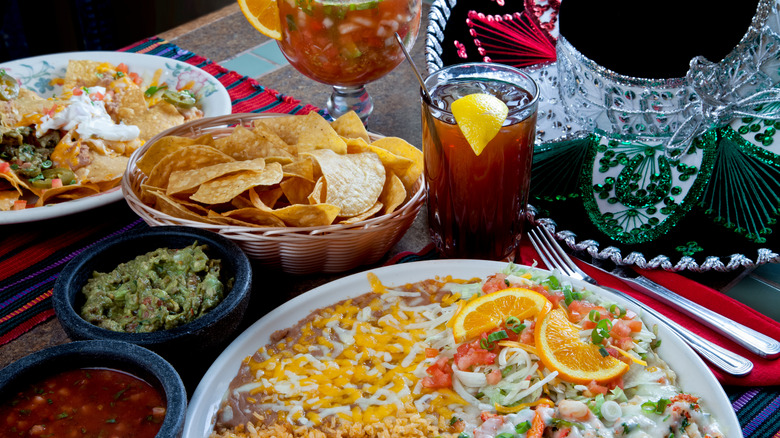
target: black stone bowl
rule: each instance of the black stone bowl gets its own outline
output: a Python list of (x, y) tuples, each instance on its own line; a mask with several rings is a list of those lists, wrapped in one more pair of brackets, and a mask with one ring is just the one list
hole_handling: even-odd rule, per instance
[[(249, 259), (236, 243), (214, 232), (183, 226), (161, 226), (134, 233), (123, 234), (98, 243), (86, 250), (68, 263), (60, 273), (53, 290), (53, 305), (58, 319), (67, 335), (73, 340), (97, 339), (129, 342), (148, 348), (161, 355), (179, 369), (203, 352), (224, 347), (238, 327), (245, 313), (251, 293), (252, 271)], [(183, 248), (196, 242), (200, 245), (206, 243), (208, 258), (221, 260), (220, 278), (226, 285), (228, 279), (234, 278), (232, 288), (227, 289), (222, 302), (201, 317), (177, 327), (148, 333), (136, 333), (116, 332), (93, 325), (80, 316), (80, 309), (86, 300), (82, 288), (95, 271), (106, 273), (115, 269), (118, 265), (159, 248)]]
[(133, 344), (117, 341), (77, 341), (38, 351), (22, 358), (0, 370), (0, 403), (6, 403), (15, 393), (25, 390), (28, 386), (65, 371), (84, 368), (107, 368), (126, 372), (147, 382), (161, 394), (166, 401), (166, 414), (156, 438), (176, 438), (181, 436), (183, 430), (187, 408), (187, 395), (183, 382), (175, 369), (160, 356), (147, 349)]

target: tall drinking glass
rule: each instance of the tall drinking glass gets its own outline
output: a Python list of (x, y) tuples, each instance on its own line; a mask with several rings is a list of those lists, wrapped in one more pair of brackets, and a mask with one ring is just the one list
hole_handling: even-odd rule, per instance
[[(514, 260), (523, 234), (530, 182), (532, 158), (536, 126), (538, 88), (534, 80), (519, 70), (508, 66), (489, 63), (474, 63), (450, 66), (432, 74), (424, 81), (433, 101), (422, 98), (423, 130), (423, 142), (429, 225), (433, 241), (440, 255), (450, 258), (474, 258), (496, 260)], [(509, 110), (506, 120), (498, 133), (478, 156), (461, 131), (451, 111), (451, 103), (459, 98), (474, 93), (489, 93), (505, 102)]]
[(278, 43), (281, 50), (292, 66), (309, 78), (333, 86), (333, 91), (327, 103), (327, 111), (335, 118), (353, 109), (365, 123), (373, 108), (373, 102), (364, 85), (386, 75), (404, 60), (404, 55), (395, 38), (396, 31), (410, 51), (418, 35), (421, 16), (421, 0), (279, 0), (278, 4), (282, 30), (282, 38)]

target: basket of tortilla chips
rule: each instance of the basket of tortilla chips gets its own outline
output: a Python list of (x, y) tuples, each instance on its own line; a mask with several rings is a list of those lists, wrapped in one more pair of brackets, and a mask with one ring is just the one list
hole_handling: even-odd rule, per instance
[(170, 129), (154, 137), (131, 156), (122, 184), (125, 197), (131, 208), (151, 225), (186, 225), (212, 230), (236, 241), (248, 255), (266, 266), (277, 267), (288, 273), (340, 272), (379, 261), (410, 227), (425, 200), (422, 181), (423, 157), (420, 150), (400, 138), (381, 136), (367, 132), (357, 115), (350, 113), (330, 122), (313, 112), (306, 115), (258, 114), (235, 114), (198, 120)]

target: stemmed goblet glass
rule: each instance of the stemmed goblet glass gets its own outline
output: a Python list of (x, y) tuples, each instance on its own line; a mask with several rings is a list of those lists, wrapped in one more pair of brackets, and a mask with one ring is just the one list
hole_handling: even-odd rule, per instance
[(396, 32), (400, 35), (407, 50), (411, 49), (418, 35), (421, 15), (421, 0), (278, 0), (281, 23), (282, 37), (278, 42), (279, 47), (292, 66), (309, 78), (333, 86), (333, 91), (327, 102), (327, 111), (335, 118), (353, 109), (365, 124), (373, 109), (373, 102), (364, 85), (386, 75), (404, 60), (404, 54), (395, 37)]

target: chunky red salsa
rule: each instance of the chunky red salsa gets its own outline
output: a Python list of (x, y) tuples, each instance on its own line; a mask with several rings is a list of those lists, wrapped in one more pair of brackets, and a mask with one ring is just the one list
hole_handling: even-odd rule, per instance
[(152, 438), (157, 435), (166, 413), (166, 404), (160, 393), (147, 383), (132, 375), (116, 370), (97, 368), (86, 368), (63, 372), (33, 385), (16, 394), (0, 406), (0, 436), (77, 437), (83, 438), (102, 437)]

